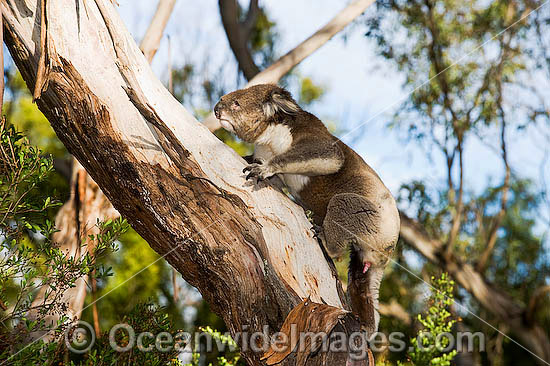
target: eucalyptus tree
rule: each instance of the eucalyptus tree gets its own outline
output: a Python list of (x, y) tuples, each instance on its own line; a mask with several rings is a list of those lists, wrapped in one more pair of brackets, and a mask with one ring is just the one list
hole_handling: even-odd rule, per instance
[[(534, 86), (526, 88), (525, 83), (537, 70), (532, 66), (541, 60), (532, 54), (534, 38), (529, 36), (533, 31), (535, 16), (545, 4), (537, 1), (479, 1), (389, 0), (377, 2), (378, 10), (367, 22), (367, 37), (375, 41), (379, 54), (405, 76), (405, 90), (409, 93), (395, 113), (392, 125), (404, 134), (408, 141), (425, 147), (433, 162), (439, 162), (441, 174), (438, 182), (414, 181), (402, 186), (402, 225), (401, 236), (408, 245), (422, 254), (432, 263), (451, 273), (467, 293), (466, 299), (474, 301), (473, 310), (489, 321), (485, 324), (474, 317), (469, 320), (499, 336), (502, 342), (500, 331), (517, 338), (518, 342), (506, 343), (506, 347), (517, 347), (519, 341), (539, 362), (550, 361), (550, 344), (547, 332), (549, 319), (532, 313), (544, 311), (540, 306), (525, 306), (549, 279), (549, 263), (542, 236), (536, 231), (537, 205), (541, 203), (540, 188), (521, 174), (521, 166), (513, 166), (511, 156), (525, 136), (521, 132), (535, 122), (526, 109), (534, 103), (530, 95)], [(493, 181), (475, 166), (484, 156), (473, 157), (475, 144), (484, 144), (492, 155), (485, 157), (501, 170)], [(543, 34), (548, 32), (548, 24), (539, 23)], [(467, 178), (476, 175), (475, 183)], [(538, 80), (541, 85), (549, 80)]]

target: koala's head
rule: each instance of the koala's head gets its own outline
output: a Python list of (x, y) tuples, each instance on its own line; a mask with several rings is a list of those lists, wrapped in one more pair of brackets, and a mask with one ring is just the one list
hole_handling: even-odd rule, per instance
[(284, 117), (298, 113), (301, 109), (293, 99), (290, 93), (284, 89), (275, 85), (269, 84), (262, 84), (232, 92), (222, 97), (216, 105), (214, 109), (215, 114), (224, 129), (234, 133), (243, 140), (249, 142), (254, 142), (267, 127), (271, 123), (278, 123), (284, 120)]

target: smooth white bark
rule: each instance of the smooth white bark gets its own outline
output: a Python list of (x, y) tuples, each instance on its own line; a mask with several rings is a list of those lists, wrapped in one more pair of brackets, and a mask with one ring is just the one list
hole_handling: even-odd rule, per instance
[(159, 0), (159, 4), (150, 24), (140, 44), (140, 47), (149, 63), (151, 63), (157, 51), (163, 34), (176, 2), (176, 0)]

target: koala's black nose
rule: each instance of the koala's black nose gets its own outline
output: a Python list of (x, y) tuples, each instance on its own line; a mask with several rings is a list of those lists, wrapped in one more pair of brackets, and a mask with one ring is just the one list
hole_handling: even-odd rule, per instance
[(217, 119), (218, 118), (219, 120), (220, 116), (220, 109), (219, 102), (215, 105), (214, 109), (214, 113)]

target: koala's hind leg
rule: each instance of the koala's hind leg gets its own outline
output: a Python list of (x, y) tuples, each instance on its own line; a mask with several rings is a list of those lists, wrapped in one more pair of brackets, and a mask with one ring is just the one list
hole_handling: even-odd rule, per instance
[(379, 230), (381, 217), (379, 207), (366, 198), (360, 195), (352, 193), (336, 194), (330, 201), (327, 208), (327, 212), (323, 222), (324, 239), (326, 248), (329, 254), (333, 257), (340, 257), (351, 244), (359, 248), (363, 248), (369, 251), (369, 246), (376, 246), (376, 243)]

